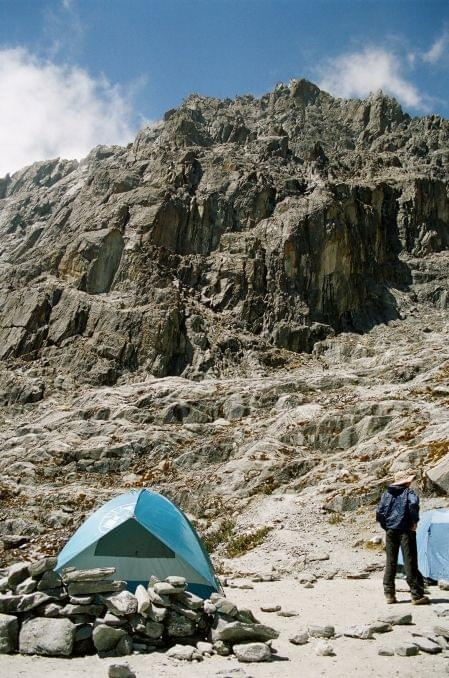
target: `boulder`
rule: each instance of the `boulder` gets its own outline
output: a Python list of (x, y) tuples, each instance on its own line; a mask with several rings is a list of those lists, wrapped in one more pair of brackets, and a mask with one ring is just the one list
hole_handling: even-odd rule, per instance
[(374, 637), (372, 627), (369, 625), (354, 625), (346, 628), (343, 635), (349, 637), (361, 639), (371, 639)]
[(198, 641), (196, 645), (197, 650), (203, 655), (212, 655), (214, 650), (214, 648), (213, 644), (208, 642), (202, 641)]
[(220, 640), (232, 643), (238, 643), (246, 641), (263, 642), (278, 638), (279, 632), (268, 626), (261, 624), (251, 624), (238, 621), (228, 622), (219, 618), (218, 622), (212, 629), (212, 641)]
[(412, 615), (407, 613), (405, 614), (393, 614), (387, 615), (383, 617), (379, 621), (389, 624), (392, 626), (397, 625), (408, 625), (412, 624)]
[(84, 580), (80, 581), (76, 581), (69, 583), (67, 588), (69, 595), (104, 593), (125, 591), (126, 587), (126, 582), (122, 581), (95, 580), (95, 581)]
[(324, 640), (318, 640), (315, 644), (313, 649), (316, 655), (321, 656), (334, 656), (335, 654), (332, 644)]
[(163, 596), (179, 593), (179, 589), (169, 583), (165, 581), (166, 582), (159, 582), (155, 583), (153, 588), (154, 592), (158, 595)]
[(442, 652), (442, 647), (435, 641), (431, 639), (426, 637), (413, 634), (412, 637), (412, 643), (417, 646), (420, 651), (430, 654), (437, 654)]
[(177, 644), (170, 648), (166, 653), (169, 657), (179, 660), (187, 661), (198, 660), (202, 659), (202, 655), (194, 646), (188, 645), (181, 645)]
[(222, 656), (229, 656), (231, 653), (231, 649), (230, 645), (220, 640), (218, 640), (213, 643), (214, 652), (215, 651), (217, 655)]
[(167, 632), (170, 637), (184, 637), (189, 636), (193, 634), (195, 630), (195, 623), (191, 620), (182, 615), (178, 614), (174, 612), (169, 612), (167, 621), (165, 621), (165, 624)]
[(38, 582), (31, 577), (29, 577), (15, 587), (16, 594), (26, 594), (34, 592), (36, 590)]
[(267, 644), (259, 642), (253, 642), (255, 643), (239, 644), (235, 644), (233, 647), (233, 651), (239, 662), (249, 663), (264, 662), (271, 660), (271, 649)]
[(370, 630), (371, 628), (372, 633), (386, 633), (392, 631), (393, 629), (392, 625), (388, 623), (379, 621), (377, 621), (370, 624), (369, 623)]
[(126, 631), (123, 629), (117, 628), (104, 624), (100, 623), (94, 627), (92, 635), (93, 642), (95, 647), (98, 652), (103, 653), (109, 652), (115, 648), (120, 640), (127, 635)]
[(133, 643), (132, 638), (129, 634), (125, 634), (118, 642), (115, 648), (115, 656), (124, 656), (131, 655), (133, 651)]
[(323, 625), (325, 626), (317, 625), (309, 625), (308, 630), (309, 636), (315, 638), (326, 638), (328, 639), (334, 637), (335, 633), (335, 628), (331, 625)]
[(22, 582), (30, 576), (29, 567), (29, 563), (23, 563), (19, 562), (12, 565), (8, 568), (8, 573), (7, 575), (9, 588), (12, 589)]
[(161, 607), (170, 607), (171, 603), (170, 598), (167, 596), (156, 593), (153, 587), (149, 586), (147, 590), (151, 601), (155, 605)]
[(385, 646), (381, 646), (378, 651), (378, 655), (383, 656), (394, 656), (394, 649)]
[(164, 631), (164, 625), (160, 623), (148, 620), (145, 624), (145, 629), (144, 631), (145, 635), (152, 639), (160, 639)]
[(309, 637), (309, 633), (305, 630), (301, 630), (297, 632), (294, 635), (289, 637), (289, 642), (295, 645), (303, 645), (307, 643), (308, 643)]
[(72, 653), (76, 627), (69, 619), (57, 619), (35, 618), (23, 623), (19, 637), (19, 651), (23, 654), (35, 654), (49, 656), (70, 656)]
[(105, 603), (109, 611), (118, 616), (134, 614), (137, 612), (138, 604), (137, 598), (133, 594), (126, 590), (124, 590), (117, 594), (102, 597), (103, 602)]
[(17, 617), (10, 615), (0, 614), (0, 654), (15, 652), (17, 649), (18, 645), (19, 623)]
[(146, 613), (151, 607), (151, 600), (148, 593), (147, 589), (142, 585), (138, 585), (135, 592), (135, 597), (137, 601), (137, 612), (142, 615)]
[(234, 603), (227, 599), (223, 597), (213, 600), (213, 604), (214, 604), (218, 612), (231, 616), (235, 616), (238, 611), (237, 607)]
[(114, 663), (109, 666), (108, 671), (108, 678), (136, 678), (136, 674), (130, 668), (129, 664), (120, 664)]
[(59, 574), (52, 570), (48, 570), (44, 572), (38, 583), (37, 588), (38, 591), (45, 591), (49, 589), (61, 588), (63, 584)]
[(109, 567), (107, 568), (98, 568), (78, 570), (66, 570), (62, 572), (62, 578), (65, 584), (68, 584), (72, 582), (82, 582), (87, 581), (91, 582), (96, 581), (103, 581), (115, 574), (116, 568), (114, 567)]
[(24, 612), (29, 611), (44, 604), (45, 604), (51, 600), (50, 596), (43, 592), (35, 592), (33, 593), (27, 594), (20, 596), (20, 599), (17, 604), (17, 608), (16, 608), (18, 612)]
[(57, 563), (57, 557), (45, 557), (36, 562), (32, 563), (28, 566), (29, 572), (32, 578), (37, 579), (42, 576), (45, 572), (53, 570)]
[(395, 654), (399, 656), (413, 656), (418, 654), (419, 650), (416, 644), (404, 642), (395, 647)]

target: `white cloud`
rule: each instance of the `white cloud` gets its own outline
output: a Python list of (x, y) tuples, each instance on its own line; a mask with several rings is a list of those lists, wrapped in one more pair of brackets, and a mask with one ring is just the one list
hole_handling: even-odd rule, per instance
[(320, 87), (334, 95), (345, 98), (360, 97), (366, 97), (372, 92), (381, 89), (385, 92), (394, 96), (405, 105), (414, 108), (424, 108), (423, 98), (415, 86), (402, 75), (400, 58), (394, 53), (381, 48), (371, 47), (363, 50), (344, 54), (329, 60), (318, 70), (321, 76)]
[(433, 64), (437, 63), (443, 56), (449, 43), (449, 34), (446, 30), (433, 44), (429, 50), (421, 54), (423, 61), (428, 63)]
[(7, 173), (11, 173), (34, 161), (57, 157), (80, 158), (87, 154), (91, 148), (99, 144), (127, 144), (133, 136), (132, 113), (129, 103), (131, 96), (103, 78), (95, 79), (81, 68), (41, 61), (23, 49), (0, 49), (0, 177)]

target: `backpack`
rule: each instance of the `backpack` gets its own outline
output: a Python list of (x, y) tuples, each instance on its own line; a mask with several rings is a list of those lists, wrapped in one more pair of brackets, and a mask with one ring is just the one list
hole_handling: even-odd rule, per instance
[[(378, 508), (376, 514), (376, 521), (380, 523), (381, 527), (385, 530), (387, 529), (387, 520), (391, 512), (392, 507), (394, 503), (395, 497), (388, 492), (384, 492), (379, 503)], [(408, 497), (409, 495), (409, 491), (407, 488), (405, 496), (405, 511), (408, 515), (409, 505)]]

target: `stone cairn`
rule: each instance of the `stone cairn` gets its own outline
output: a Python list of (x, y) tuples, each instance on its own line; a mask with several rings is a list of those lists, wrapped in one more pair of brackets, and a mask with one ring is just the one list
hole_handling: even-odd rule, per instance
[(0, 653), (16, 653), (66, 657), (93, 654), (97, 653), (101, 657), (114, 657), (166, 649), (168, 656), (184, 660), (199, 660), (212, 654), (229, 655), (233, 653), (242, 662), (267, 661), (272, 657), (271, 641), (279, 636), (277, 631), (258, 622), (250, 610), (240, 609), (222, 595), (214, 594), (207, 601), (187, 591), (185, 578), (172, 575), (162, 582), (152, 577), (147, 588), (139, 584), (134, 595), (126, 589), (126, 582), (113, 580), (115, 568), (102, 568), (86, 570), (64, 569), (61, 575), (55, 572), (56, 558), (47, 557), (33, 563), (17, 563), (0, 572)]

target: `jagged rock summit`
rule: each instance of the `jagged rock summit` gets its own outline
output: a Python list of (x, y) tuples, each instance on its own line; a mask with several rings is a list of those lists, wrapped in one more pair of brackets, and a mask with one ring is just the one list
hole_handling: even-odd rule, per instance
[(163, 122), (142, 130), (127, 148), (98, 146), (81, 162), (62, 160), (39, 162), (0, 181), (0, 359), (4, 361), (3, 380), (18, 359), (35, 362), (44, 379), (24, 389), (17, 383), (10, 398), (36, 400), (63, 382), (111, 385), (132, 375), (181, 375), (197, 379), (234, 368), (241, 373), (243, 363), (264, 365), (275, 359), (273, 346), (297, 352), (310, 351), (315, 342), (342, 330), (360, 331), (399, 315), (392, 289), (406, 290), (412, 279), (407, 258), (447, 248), (449, 209), (447, 186), (449, 123), (439, 117), (409, 118), (395, 100), (379, 92), (362, 101), (336, 99), (306, 80), (295, 80), (259, 98), (245, 96), (223, 100), (192, 95), (179, 108), (166, 112)]

